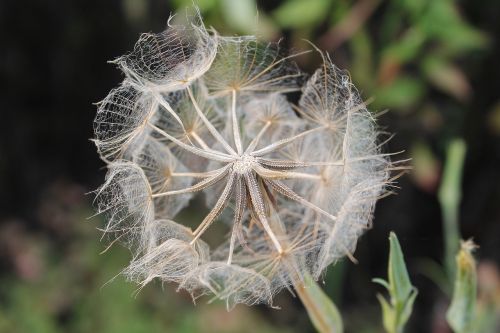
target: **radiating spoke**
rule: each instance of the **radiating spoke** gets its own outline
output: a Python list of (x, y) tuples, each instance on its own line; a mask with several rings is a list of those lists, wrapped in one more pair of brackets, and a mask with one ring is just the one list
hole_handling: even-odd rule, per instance
[(213, 125), (206, 117), (203, 112), (200, 108), (197, 102), (194, 97), (190, 87), (188, 85), (187, 89), (189, 96), (198, 115), (201, 119), (207, 128), (217, 141), (219, 141), (227, 152), (231, 155), (236, 156), (237, 154), (232, 148)]
[(274, 151), (283, 147), (293, 142), (298, 139), (303, 137), (307, 135), (326, 128), (325, 126), (320, 126), (315, 128), (302, 132), (301, 133), (291, 137), (280, 140), (265, 147), (256, 151), (254, 151), (250, 154), (253, 156), (261, 156)]
[(189, 138), (190, 136), (193, 137), (196, 142), (197, 143), (199, 144), (201, 148), (207, 151), (216, 153), (220, 153), (220, 152), (209, 147), (208, 145), (196, 132), (192, 131), (191, 131), (187, 137), (190, 142), (192, 141)]
[(238, 119), (236, 113), (236, 90), (232, 89), (232, 94), (231, 115), (232, 121), (233, 135), (235, 144), (237, 151), (238, 154), (241, 155), (243, 150), (242, 148), (242, 144), (240, 135), (240, 131), (238, 123)]
[(318, 180), (322, 179), (321, 175), (317, 174), (302, 173), (298, 172), (288, 171), (270, 170), (258, 165), (254, 169), (262, 178), (269, 179), (307, 179)]
[(226, 176), (231, 165), (229, 164), (222, 168), (221, 168), (219, 172), (214, 175), (203, 180), (193, 185), (183, 189), (175, 190), (159, 193), (153, 194), (152, 196), (153, 198), (180, 194), (197, 192), (202, 190), (213, 185)]
[(301, 52), (285, 57), (284, 57), (279, 60), (272, 63), (263, 70), (246, 82), (245, 85), (246, 86), (253, 82), (279, 64), (289, 59), (305, 54), (312, 52), (309, 50)]
[(287, 186), (279, 181), (269, 180), (264, 179), (264, 181), (277, 191), (279, 193), (295, 201), (299, 202), (305, 206), (312, 209), (317, 212), (329, 218), (330, 219), (335, 221), (337, 218), (331, 214), (327, 212), (300, 196)]
[(213, 170), (204, 172), (174, 172), (169, 175), (172, 177), (185, 177), (202, 178), (206, 178), (215, 175), (220, 172), (220, 169), (215, 169), (217, 170)]
[(242, 244), (243, 242), (243, 237), (241, 233), (241, 224), (246, 206), (246, 193), (241, 177), (236, 180), (236, 204), (234, 217), (233, 226), (231, 234), (229, 252), (227, 263), (229, 265), (231, 264), (235, 245), (236, 238), (238, 238)]
[(261, 157), (257, 159), (259, 163), (267, 167), (275, 168), (280, 169), (292, 169), (304, 167), (308, 167), (309, 166), (306, 162), (290, 160), (263, 158)]
[(186, 132), (184, 125), (181, 119), (180, 118), (171, 107), (169, 103), (165, 101), (159, 93), (155, 92), (154, 91), (153, 95), (156, 100), (179, 124), (184, 132)]
[(305, 167), (318, 166), (343, 166), (345, 161), (341, 160), (328, 162), (308, 162), (288, 160), (275, 159), (263, 158), (258, 158), (257, 161), (261, 164), (268, 167), (282, 169), (292, 169)]
[(265, 212), (265, 208), (261, 192), (258, 186), (256, 178), (252, 173), (246, 173), (245, 176), (246, 184), (249, 191), (252, 204), (255, 212), (258, 218), (264, 229), (269, 236), (273, 244), (278, 252), (282, 254), (283, 250), (282, 247), (276, 236), (270, 226)]
[(229, 200), (229, 197), (233, 189), (234, 182), (236, 175), (233, 173), (231, 173), (226, 184), (224, 189), (216, 203), (212, 209), (193, 233), (194, 237), (190, 244), (194, 244), (197, 240), (220, 214), (227, 204)]
[(207, 151), (216, 151), (212, 149), (211, 149), (206, 143), (196, 132), (192, 131), (188, 134), (188, 138), (190, 136), (194, 138), (195, 141), (199, 144), (201, 148)]
[(230, 162), (234, 160), (234, 157), (223, 153), (210, 150), (211, 151), (204, 150), (194, 146), (189, 145), (179, 140), (161, 129), (150, 123), (149, 122), (149, 126), (151, 127), (160, 134), (169, 140), (173, 142), (182, 148), (196, 155), (212, 160), (222, 162)]
[(256, 137), (254, 137), (245, 151), (245, 154), (253, 151), (257, 146), (260, 140), (265, 133), (268, 129), (270, 127), (271, 123), (272, 122), (268, 121), (259, 132)]
[[(284, 75), (279, 77), (275, 77), (269, 80), (259, 81), (252, 85), (246, 85), (241, 88), (242, 91), (270, 91), (274, 89), (270, 85), (275, 82), (279, 82), (287, 79), (301, 77), (304, 75), (300, 73), (298, 74), (294, 74)], [(275, 90), (277, 91), (284, 92), (288, 92), (301, 90), (301, 87), (296, 87), (282, 88), (281, 87)]]

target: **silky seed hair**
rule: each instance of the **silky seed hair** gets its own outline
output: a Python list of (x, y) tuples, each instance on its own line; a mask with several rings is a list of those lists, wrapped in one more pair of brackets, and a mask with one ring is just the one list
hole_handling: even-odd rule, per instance
[[(390, 187), (389, 171), (394, 168), (387, 155), (381, 153), (375, 121), (346, 72), (336, 67), (328, 55), (321, 52), (322, 64), (308, 79), (293, 61), (294, 55), (286, 55), (278, 43), (263, 43), (252, 37), (223, 37), (205, 28), (199, 15), (183, 26), (170, 24), (165, 32), (142, 34), (133, 50), (115, 61), (126, 77), (99, 105), (94, 124), (96, 146), (108, 169), (105, 182), (96, 192), (97, 210), (106, 216), (105, 235), (130, 247), (133, 259), (123, 273), (142, 287), (154, 279), (176, 284), (196, 297), (207, 295), (224, 300), (230, 309), (237, 303), (272, 303), (273, 295), (285, 288), (291, 290), (309, 276), (319, 279), (329, 265), (346, 256), (352, 259), (358, 237), (371, 225), (375, 203)], [(203, 194), (209, 212), (202, 219), (189, 222), (193, 229), (176, 222), (176, 216), (195, 197)], [(216, 223), (226, 225), (228, 232), (210, 247), (204, 240), (205, 233)], [(301, 96), (297, 104), (290, 103), (286, 97), (288, 92), (299, 92)]]

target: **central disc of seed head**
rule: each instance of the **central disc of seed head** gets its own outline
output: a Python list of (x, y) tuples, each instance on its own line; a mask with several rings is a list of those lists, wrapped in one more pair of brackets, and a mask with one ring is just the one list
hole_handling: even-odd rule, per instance
[(257, 163), (258, 163), (255, 157), (248, 154), (244, 154), (235, 159), (235, 160), (232, 167), (234, 172), (238, 173), (239, 174), (243, 174), (247, 173), (252, 170)]

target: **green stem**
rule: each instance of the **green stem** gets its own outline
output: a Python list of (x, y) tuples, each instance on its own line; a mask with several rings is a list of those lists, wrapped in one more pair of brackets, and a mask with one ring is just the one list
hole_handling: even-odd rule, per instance
[(327, 324), (325, 319), (321, 317), (321, 312), (318, 308), (316, 303), (312, 301), (312, 300), (306, 289), (306, 287), (302, 285), (295, 287), (295, 291), (296, 291), (302, 303), (306, 309), (310, 318), (315, 318), (315, 325), (320, 333), (326, 333), (331, 332)]
[(444, 262), (449, 281), (454, 281), (456, 267), (455, 260), (455, 256), (458, 251), (460, 240), (459, 217), (458, 215), (461, 198), (461, 182), (464, 160), (465, 160), (466, 146), (464, 141), (460, 139), (455, 139), (450, 144), (447, 151), (447, 155), (441, 185), (439, 189), (438, 196), (442, 210), (443, 220), (444, 252)]
[(310, 319), (317, 330), (321, 333), (343, 333), (343, 327), (342, 320), (338, 310), (331, 300), (326, 295), (313, 279), (309, 275), (304, 278), (305, 282), (300, 282), (295, 285), (294, 288), (308, 314)]

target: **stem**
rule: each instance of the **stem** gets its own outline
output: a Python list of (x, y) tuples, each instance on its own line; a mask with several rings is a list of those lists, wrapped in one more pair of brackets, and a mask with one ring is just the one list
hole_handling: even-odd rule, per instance
[(321, 289), (312, 278), (309, 274), (304, 277), (305, 282), (297, 281), (299, 282), (294, 283), (294, 288), (308, 314), (310, 319), (317, 330), (321, 333), (343, 333), (343, 326), (340, 314), (338, 310), (331, 300), (327, 297)]
[(330, 332), (325, 320), (322, 318), (321, 313), (316, 304), (312, 301), (310, 296), (307, 291), (305, 286), (303, 284), (299, 284), (301, 285), (295, 286), (295, 290), (300, 299), (302, 303), (306, 309), (310, 317), (314, 317), (318, 318), (318, 323), (317, 321), (318, 328), (320, 332)]
[(461, 199), (461, 180), (466, 150), (466, 146), (463, 140), (457, 139), (451, 142), (448, 148), (445, 166), (443, 174), (443, 179), (438, 192), (438, 196), (442, 211), (443, 219), (443, 230), (445, 249), (445, 256), (444, 261), (448, 279), (452, 283), (454, 279), (456, 267), (455, 260), (455, 256), (459, 248), (460, 237), (459, 216), (459, 207)]
[[(282, 262), (285, 263), (294, 288), (306, 310), (313, 325), (321, 333), (343, 333), (343, 327), (342, 319), (338, 310), (332, 301), (319, 286), (308, 271), (303, 272), (298, 264), (294, 255), (291, 255), (293, 251), (300, 250), (300, 241), (299, 234), (296, 239), (290, 244), (287, 239), (283, 240), (286, 251), (282, 252), (278, 251), (280, 253), (277, 260), (281, 260), (287, 258)], [(268, 196), (264, 196), (265, 200), (270, 200)], [(252, 195), (251, 189), (249, 194)]]

